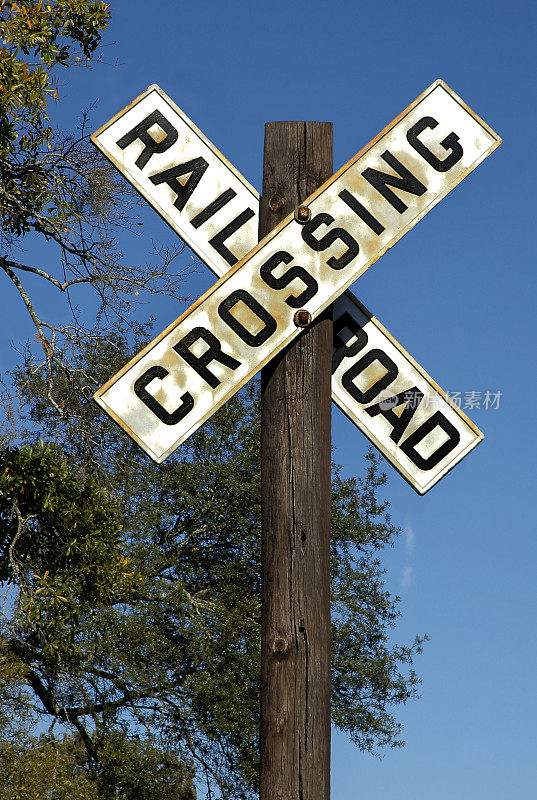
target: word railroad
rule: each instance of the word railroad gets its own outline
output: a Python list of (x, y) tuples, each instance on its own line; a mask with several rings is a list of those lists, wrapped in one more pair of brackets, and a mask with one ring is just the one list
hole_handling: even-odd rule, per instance
[(256, 246), (260, 196), (159, 87), (152, 86), (92, 136), (94, 142), (220, 279), (194, 304), (95, 394), (95, 399), (156, 462), (162, 462), (282, 348), (300, 334), (302, 322), (314, 319), (335, 300), (332, 399), (381, 451), (418, 492), (425, 493), (483, 439), (483, 435), (347, 288), (501, 143), (501, 139), (444, 83), (438, 80)]

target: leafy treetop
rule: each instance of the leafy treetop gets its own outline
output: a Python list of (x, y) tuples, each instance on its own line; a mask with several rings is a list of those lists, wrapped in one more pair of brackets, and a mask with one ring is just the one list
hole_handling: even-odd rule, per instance
[(80, 656), (80, 647), (77, 642), (76, 628), (85, 613), (115, 602), (131, 588), (137, 579), (123, 544), (117, 503), (92, 475), (82, 470), (74, 471), (55, 447), (40, 442), (34, 446), (5, 450), (0, 453), (0, 580), (13, 583), (18, 591), (13, 627), (20, 637), (20, 648), (39, 648), (50, 667)]
[(110, 18), (108, 5), (102, 1), (70, 0), (22, 0), (3, 0), (0, 9), (0, 33), (3, 39), (3, 45), (0, 51), (0, 175), (2, 181), (0, 199), (3, 225), (17, 236), (31, 228), (29, 218), (41, 210), (51, 198), (48, 171), (39, 164), (38, 156), (44, 144), (49, 146), (53, 132), (47, 111), (48, 98), (58, 98), (57, 83), (51, 78), (51, 70), (58, 66), (80, 63), (82, 59), (89, 60), (100, 43), (102, 34)]

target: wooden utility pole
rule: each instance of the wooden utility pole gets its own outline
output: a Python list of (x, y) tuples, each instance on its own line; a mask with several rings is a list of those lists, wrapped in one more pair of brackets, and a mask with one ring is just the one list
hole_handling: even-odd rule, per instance
[[(330, 598), (329, 594), (332, 322), (330, 308), (262, 370), (261, 474), (262, 478), (262, 577), (263, 581), (261, 699), (261, 759), (260, 800), (329, 800), (330, 788)], [(266, 124), (259, 234), (260, 239), (304, 200), (333, 173), (332, 123), (311, 122), (276, 122)]]

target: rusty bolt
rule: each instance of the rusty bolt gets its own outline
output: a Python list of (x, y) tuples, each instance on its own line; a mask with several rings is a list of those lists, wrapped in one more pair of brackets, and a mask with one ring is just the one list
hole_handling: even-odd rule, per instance
[(301, 205), (296, 208), (294, 213), (294, 217), (296, 221), (302, 224), (306, 223), (311, 217), (311, 210), (307, 206)]
[(312, 315), (308, 310), (302, 309), (295, 312), (293, 319), (296, 327), (304, 328), (308, 326), (312, 320)]
[(282, 637), (276, 637), (273, 643), (272, 648), (274, 655), (281, 656), (285, 655), (288, 649), (288, 643), (286, 639)]

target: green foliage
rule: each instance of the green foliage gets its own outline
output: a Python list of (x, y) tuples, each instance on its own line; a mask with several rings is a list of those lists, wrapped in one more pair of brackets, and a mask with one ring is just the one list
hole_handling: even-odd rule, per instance
[[(130, 558), (125, 555), (117, 502), (90, 472), (72, 469), (56, 447), (42, 443), (4, 451), (0, 455), (0, 559), (2, 578), (18, 588), (18, 597), (9, 621), (4, 620), (0, 642), (0, 800), (73, 800), (194, 800), (195, 794), (190, 773), (175, 753), (117, 729), (110, 732), (107, 726), (95, 733), (95, 745), (82, 727), (82, 737), (31, 736), (29, 732), (36, 722), (35, 709), (65, 721), (70, 716), (57, 706), (57, 700), (81, 699), (81, 673), (91, 678), (102, 664), (103, 611), (131, 600), (142, 584)], [(66, 695), (50, 690), (63, 685)], [(95, 710), (90, 703), (87, 714)]]
[(0, 753), (2, 749), (2, 741), (20, 741), (26, 734), (26, 729), (35, 724), (36, 719), (32, 703), (32, 693), (26, 683), (27, 671), (26, 667), (20, 659), (10, 652), (8, 648), (0, 640)]
[(121, 731), (117, 730), (106, 735), (100, 744), (100, 767), (96, 776), (96, 783), (99, 793), (99, 800), (195, 800), (196, 796), (191, 774), (178, 759), (174, 753), (162, 751), (147, 740), (129, 737)]
[(17, 739), (0, 738), (0, 800), (195, 800), (196, 796), (191, 775), (172, 753), (164, 753), (148, 741), (116, 731), (103, 740), (101, 750), (101, 762), (98, 768), (88, 762), (87, 754), (78, 736), (55, 737), (51, 734), (35, 737), (21, 730)]
[(77, 643), (78, 625), (82, 616), (104, 605), (108, 605), (129, 591), (135, 579), (134, 571), (122, 545), (117, 502), (99, 484), (95, 476), (80, 470), (75, 472), (55, 447), (40, 442), (34, 446), (4, 450), (0, 455), (0, 579), (17, 583), (19, 589), (18, 608), (16, 617), (19, 634), (32, 641), (38, 641), (48, 659), (60, 660), (81, 655), (81, 649)]
[[(390, 632), (400, 614), (398, 607), (399, 598), (391, 596), (384, 586), (384, 571), (378, 554), (384, 547), (392, 545), (399, 530), (393, 525), (387, 512), (390, 503), (378, 500), (378, 490), (386, 484), (386, 476), (379, 471), (379, 457), (370, 450), (366, 457), (366, 474), (361, 478), (342, 479), (337, 467), (333, 475), (331, 588), (332, 617), (332, 718), (337, 727), (348, 732), (351, 738), (361, 749), (376, 752), (380, 747), (404, 745), (400, 737), (401, 727), (390, 708), (415, 696), (419, 680), (412, 666), (414, 656), (420, 653), (425, 637), (417, 636), (411, 645), (392, 645)], [(367, 698), (365, 702), (357, 698)]]
[(40, 214), (48, 203), (55, 203), (53, 188), (52, 164), (43, 163), (42, 152), (50, 148), (53, 132), (47, 111), (47, 103), (50, 98), (56, 99), (58, 90), (50, 72), (56, 67), (77, 63), (90, 58), (98, 46), (109, 19), (108, 5), (104, 2), (87, 0), (3, 0), (0, 7), (0, 32), (3, 40), (0, 52), (0, 211), (5, 235), (8, 231), (17, 236), (32, 229), (31, 220)]
[(100, 800), (96, 784), (84, 769), (85, 755), (82, 745), (71, 737), (64, 737), (60, 740), (45, 736), (38, 737), (22, 736), (16, 741), (0, 741), (0, 800), (76, 800)]
[[(103, 734), (130, 728), (149, 731), (160, 752), (175, 753), (180, 763), (192, 763), (224, 797), (246, 798), (255, 791), (258, 767), (260, 576), (260, 501), (258, 388), (253, 382), (231, 400), (163, 465), (154, 464), (101, 413), (88, 395), (128, 358), (127, 337), (116, 331), (78, 351), (77, 369), (68, 373), (58, 369), (53, 376), (55, 394), (63, 400), (60, 420), (47, 402), (48, 383), (36, 371), (20, 369), (15, 382), (28, 399), (28, 424), (48, 436), (54, 435), (73, 465), (84, 463), (119, 501), (124, 535), (135, 574), (142, 576), (127, 603), (105, 604), (80, 620), (79, 639), (95, 642), (89, 663), (80, 660), (77, 668), (58, 681), (44, 672), (57, 704), (79, 714), (78, 721), (98, 720), (92, 738), (97, 751)], [(385, 483), (377, 457), (369, 453), (363, 477), (348, 479), (333, 468), (332, 553), (333, 720), (361, 749), (376, 752), (382, 747), (402, 744), (394, 709), (416, 693), (418, 681), (411, 662), (422, 646), (420, 637), (408, 645), (393, 645), (393, 627), (399, 614), (398, 601), (385, 589), (380, 554), (399, 534), (380, 495)], [(142, 328), (131, 346), (136, 351), (150, 335)], [(94, 376), (95, 386), (87, 386), (88, 374)]]

